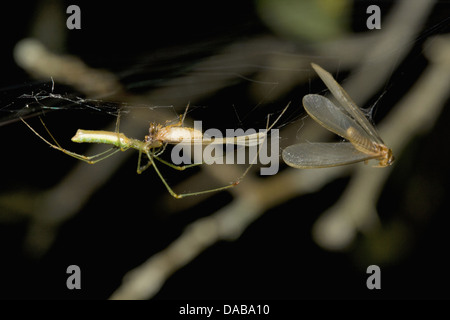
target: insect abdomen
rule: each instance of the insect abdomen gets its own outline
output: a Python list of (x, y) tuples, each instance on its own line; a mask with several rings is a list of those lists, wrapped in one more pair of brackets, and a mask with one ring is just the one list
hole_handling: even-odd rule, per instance
[(378, 147), (379, 146), (375, 144), (370, 140), (362, 136), (357, 130), (352, 127), (351, 127), (346, 130), (348, 137), (351, 137), (350, 141), (354, 146), (356, 149), (362, 152), (375, 155), (379, 153), (380, 151)]

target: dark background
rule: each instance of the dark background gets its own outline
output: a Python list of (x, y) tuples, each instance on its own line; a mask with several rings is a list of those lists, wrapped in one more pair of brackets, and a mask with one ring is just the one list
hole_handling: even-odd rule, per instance
[[(380, 197), (378, 209), (382, 223), (398, 220), (411, 230), (413, 237), (408, 239), (402, 256), (382, 265), (382, 290), (371, 291), (366, 288), (366, 259), (362, 240), (343, 253), (327, 252), (316, 245), (311, 237), (311, 227), (319, 215), (336, 201), (349, 181), (349, 177), (335, 180), (316, 193), (296, 198), (268, 211), (235, 242), (219, 242), (172, 276), (157, 295), (156, 299), (240, 299), (449, 298), (448, 259), (449, 194), (448, 143), (450, 114), (445, 107), (432, 131), (413, 140), (401, 156)], [(166, 191), (154, 173), (138, 176), (134, 171), (137, 156), (133, 156), (89, 202), (78, 215), (62, 225), (52, 248), (43, 256), (35, 259), (22, 248), (28, 228), (27, 218), (0, 222), (0, 298), (5, 299), (107, 299), (120, 284), (124, 273), (137, 266), (172, 242), (188, 223), (213, 212), (231, 201), (231, 196), (226, 192), (215, 195), (193, 208), (166, 215), (157, 198)], [(258, 19), (253, 2), (230, 3), (226, 1), (202, 2), (169, 2), (164, 5), (139, 5), (131, 2), (95, 4), (79, 1), (82, 13), (82, 30), (70, 30), (64, 50), (79, 57), (92, 67), (109, 69), (120, 75), (125, 86), (148, 80), (145, 88), (133, 88), (135, 92), (163, 84), (166, 80), (179, 76), (192, 62), (213, 55), (230, 42), (272, 32)], [(61, 171), (68, 172), (76, 160), (52, 151), (30, 134), (21, 122), (0, 126), (3, 141), (1, 150), (2, 176), (1, 191), (46, 189), (55, 184), (61, 176)], [(1, 82), (1, 106), (5, 106), (18, 96), (43, 84), (32, 79), (14, 63), (11, 52), (15, 43), (29, 34), (32, 19), (38, 6), (30, 2), (25, 6), (17, 2), (2, 13), (9, 19), (2, 19)], [(433, 34), (448, 32), (449, 2), (439, 0), (411, 53), (392, 76), (382, 103), (390, 106), (401, 97), (420, 75), (427, 63), (422, 54), (422, 43)], [(244, 81), (196, 104), (216, 107), (236, 104), (243, 106), (246, 102)], [(66, 288), (66, 267), (72, 264), (80, 266), (82, 273), (82, 290), (70, 291)], [(355, 1), (352, 16), (352, 32), (364, 32), (366, 1)], [(297, 91), (292, 91), (275, 104), (279, 107), (291, 100), (297, 108), (288, 115), (291, 120), (304, 116)], [(420, 217), (410, 216), (408, 203), (412, 196), (424, 207)], [(57, 133), (59, 111), (45, 119)], [(203, 117), (219, 127), (212, 108), (206, 108)], [(86, 116), (79, 110), (70, 122), (59, 125), (77, 127), (76, 118)], [(174, 185), (183, 178), (168, 171), (167, 179)], [(372, 1), (388, 12), (391, 1)], [(263, 123), (265, 110), (255, 114), (258, 124)], [(114, 118), (97, 115), (94, 121), (107, 122)], [(385, 114), (381, 107), (376, 116), (375, 123)], [(418, 181), (421, 186), (418, 191), (411, 186)]]

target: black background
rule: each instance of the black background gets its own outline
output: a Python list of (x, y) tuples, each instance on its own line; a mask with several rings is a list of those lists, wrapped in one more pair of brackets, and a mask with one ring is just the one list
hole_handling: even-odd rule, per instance
[[(334, 253), (322, 250), (311, 239), (311, 227), (319, 215), (336, 201), (349, 180), (342, 178), (327, 185), (320, 192), (294, 199), (268, 211), (235, 242), (219, 242), (172, 276), (157, 295), (156, 299), (268, 299), (353, 298), (449, 298), (448, 259), (449, 227), (448, 182), (449, 173), (448, 164), (449, 110), (445, 107), (433, 130), (425, 135), (416, 137), (401, 156), (381, 196), (378, 209), (382, 221), (401, 220), (415, 233), (414, 242), (405, 244), (405, 256), (391, 264), (382, 265), (382, 291), (368, 290), (366, 286), (367, 275), (359, 257), (365, 254), (357, 244), (345, 253)], [(120, 284), (124, 273), (144, 262), (147, 258), (161, 250), (180, 234), (186, 224), (213, 212), (231, 200), (230, 194), (220, 193), (192, 209), (167, 216), (157, 200), (166, 191), (153, 172), (139, 177), (134, 172), (136, 156), (129, 160), (104, 188), (98, 191), (78, 215), (64, 224), (50, 250), (40, 259), (31, 258), (22, 248), (28, 225), (26, 220), (0, 224), (0, 297), (4, 299), (107, 299)], [(158, 79), (153, 85), (180, 74), (180, 69), (190, 61), (212, 55), (228, 43), (271, 32), (258, 18), (252, 1), (231, 4), (227, 1), (195, 2), (182, 1), (162, 4), (137, 4), (130, 2), (95, 4), (88, 2), (77, 2), (82, 11), (82, 29), (69, 32), (66, 51), (78, 56), (93, 67), (106, 68), (119, 73), (140, 63), (146, 66), (141, 73), (132, 73), (121, 80), (126, 84), (146, 79)], [(50, 151), (33, 137), (20, 122), (0, 127), (3, 143), (1, 153), (3, 177), (1, 191), (16, 189), (43, 189), (54, 185), (75, 161)], [(11, 50), (16, 42), (28, 34), (36, 4), (16, 4), (1, 12), (9, 18), (2, 20), (1, 80), (3, 103), (17, 94), (15, 90), (26, 92), (31, 79), (13, 62)], [(414, 82), (426, 65), (421, 46), (426, 38), (436, 33), (448, 32), (449, 3), (441, 0), (436, 6), (409, 56), (393, 76), (391, 85), (383, 100), (386, 105), (398, 100)], [(418, 195), (427, 209), (422, 219), (415, 219), (408, 215), (409, 186), (420, 177), (426, 191)], [(200, 103), (211, 106), (233, 104), (243, 88), (238, 85)], [(72, 264), (80, 266), (82, 273), (82, 290), (67, 291), (65, 269)], [(354, 5), (353, 26), (354, 32), (363, 32), (361, 17), (365, 4), (360, 0)], [(279, 104), (292, 100), (299, 106), (300, 97), (291, 92)], [(132, 197), (118, 199), (123, 188), (131, 189)], [(175, 175), (167, 177), (173, 184), (183, 178)], [(391, 2), (376, 2), (388, 11)], [(292, 117), (302, 117), (302, 111), (295, 111)], [(435, 194), (434, 189), (445, 190), (445, 194)], [(239, 102), (242, 106), (246, 99), (241, 97)], [(384, 116), (381, 109), (376, 117)]]

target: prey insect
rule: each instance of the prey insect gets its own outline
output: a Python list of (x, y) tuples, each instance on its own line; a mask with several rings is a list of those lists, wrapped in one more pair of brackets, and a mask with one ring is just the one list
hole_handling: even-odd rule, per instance
[(332, 75), (316, 64), (312, 63), (313, 68), (339, 103), (338, 107), (328, 99), (320, 95), (312, 94), (304, 96), (303, 105), (308, 114), (317, 122), (327, 129), (349, 141), (336, 143), (302, 143), (290, 146), (283, 150), (282, 156), (285, 162), (289, 165), (296, 168), (320, 168), (344, 165), (374, 159), (379, 161), (375, 167), (385, 167), (391, 165), (394, 160), (393, 151), (386, 146), (374, 127), (345, 91), (335, 80)]
[[(173, 164), (164, 160), (159, 157), (164, 151), (168, 144), (194, 144), (199, 143), (204, 145), (209, 144), (232, 144), (244, 146), (256, 146), (262, 144), (266, 138), (267, 134), (281, 117), (287, 108), (285, 108), (271, 126), (268, 126), (269, 120), (268, 117), (266, 130), (262, 132), (236, 137), (229, 137), (210, 139), (206, 138), (200, 130), (182, 126), (189, 106), (188, 106), (184, 114), (180, 116), (179, 120), (176, 124), (164, 125), (151, 123), (149, 127), (149, 134), (145, 136), (144, 141), (128, 137), (124, 134), (119, 132), (120, 116), (120, 112), (117, 117), (115, 133), (111, 131), (89, 130), (78, 129), (76, 133), (72, 138), (72, 142), (83, 143), (99, 143), (112, 145), (112, 148), (104, 152), (91, 156), (81, 155), (62, 148), (53, 136), (41, 118), (40, 119), (42, 124), (53, 141), (54, 144), (45, 139), (22, 118), (21, 119), (30, 130), (51, 147), (79, 160), (92, 164), (99, 162), (109, 157), (119, 151), (125, 151), (129, 149), (134, 149), (139, 151), (137, 170), (138, 175), (152, 166), (170, 194), (176, 198), (180, 198), (224, 190), (236, 186), (245, 176), (249, 170), (252, 164), (247, 169), (241, 177), (236, 181), (228, 185), (217, 188), (190, 193), (178, 194), (173, 191), (164, 178), (156, 165), (155, 160), (179, 171), (201, 164), (197, 163), (181, 166)], [(143, 154), (148, 158), (147, 164), (141, 165)]]

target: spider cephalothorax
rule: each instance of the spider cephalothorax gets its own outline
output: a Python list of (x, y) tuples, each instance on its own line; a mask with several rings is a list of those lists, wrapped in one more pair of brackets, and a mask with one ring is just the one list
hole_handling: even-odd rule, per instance
[(145, 142), (152, 142), (156, 140), (157, 138), (158, 133), (161, 126), (153, 122), (151, 122), (149, 128), (149, 134), (145, 136)]

